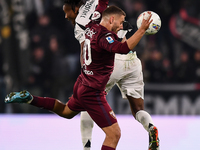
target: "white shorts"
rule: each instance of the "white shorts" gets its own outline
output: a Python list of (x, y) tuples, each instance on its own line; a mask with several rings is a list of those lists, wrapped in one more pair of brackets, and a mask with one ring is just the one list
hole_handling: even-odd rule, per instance
[(114, 65), (114, 69), (106, 86), (106, 92), (108, 93), (116, 83), (117, 87), (118, 86), (121, 92), (122, 96), (122, 98), (126, 98), (126, 94), (129, 96), (136, 98), (140, 98), (144, 99), (144, 86), (142, 68), (141, 61), (136, 57), (130, 60), (115, 59)]

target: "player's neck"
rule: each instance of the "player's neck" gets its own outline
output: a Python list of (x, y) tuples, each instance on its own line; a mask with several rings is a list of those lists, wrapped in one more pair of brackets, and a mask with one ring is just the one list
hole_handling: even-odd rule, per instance
[(101, 20), (100, 25), (101, 25), (107, 29), (107, 30), (111, 31), (112, 27), (111, 26), (107, 21)]

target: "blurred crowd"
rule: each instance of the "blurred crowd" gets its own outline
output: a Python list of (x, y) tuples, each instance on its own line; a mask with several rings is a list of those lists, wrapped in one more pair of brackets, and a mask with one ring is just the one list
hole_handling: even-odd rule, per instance
[[(25, 89), (29, 90), (34, 95), (54, 97), (66, 102), (72, 93), (74, 83), (80, 72), (80, 63), (79, 59), (80, 55), (80, 47), (78, 41), (74, 38), (73, 25), (64, 18), (64, 13), (62, 9), (63, 0), (24, 0), (24, 9), (26, 16), (26, 25), (29, 35), (29, 53), (28, 57), (29, 63), (27, 63), (29, 71), (23, 84), (17, 83), (21, 81), (17, 77), (14, 81), (9, 78), (9, 73), (6, 71), (7, 67), (4, 63), (6, 58), (3, 56), (5, 50), (2, 46), (3, 41), (0, 37), (0, 96), (1, 101), (0, 106), (0, 112), (14, 112), (6, 108), (3, 101), (6, 93), (13, 91), (17, 91)], [(154, 35), (145, 35), (135, 49), (139, 58), (141, 59), (143, 67), (144, 80), (146, 84), (151, 83), (196, 83), (200, 82), (200, 48), (191, 45), (174, 36), (171, 32), (169, 27), (170, 19), (175, 15), (179, 14), (181, 9), (185, 9), (190, 16), (192, 16), (198, 20), (200, 19), (200, 12), (197, 7), (199, 3), (198, 0), (162, 0), (158, 1), (154, 0), (110, 0), (110, 5), (116, 5), (122, 8), (127, 13), (126, 20), (130, 22), (134, 29), (127, 36), (127, 38), (137, 30), (136, 21), (139, 14), (146, 10), (151, 10), (159, 14), (162, 24), (160, 31)], [(20, 109), (13, 111), (16, 112), (20, 112)]]

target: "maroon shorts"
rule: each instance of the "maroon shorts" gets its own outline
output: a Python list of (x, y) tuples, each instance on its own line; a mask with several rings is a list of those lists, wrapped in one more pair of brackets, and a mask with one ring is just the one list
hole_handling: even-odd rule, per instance
[(113, 111), (107, 102), (106, 97), (106, 93), (103, 91), (99, 91), (95, 89), (82, 85), (82, 83), (78, 80), (77, 80), (74, 86), (73, 93), (73, 95), (68, 102), (68, 106), (71, 110), (76, 111), (87, 111), (91, 117), (99, 127), (103, 128), (104, 127), (110, 126), (115, 123), (117, 122), (117, 120)]

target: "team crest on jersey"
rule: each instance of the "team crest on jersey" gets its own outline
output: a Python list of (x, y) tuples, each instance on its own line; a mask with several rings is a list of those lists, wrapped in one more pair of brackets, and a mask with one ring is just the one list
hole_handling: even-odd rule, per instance
[(101, 16), (100, 12), (96, 11), (95, 11), (92, 16), (91, 19), (92, 20), (96, 20), (100, 18)]
[(111, 116), (115, 119), (116, 119), (115, 113), (113, 111), (113, 110), (109, 112)]
[(115, 41), (111, 38), (113, 37), (108, 36), (107, 38), (106, 36), (106, 39), (110, 44), (114, 42)]

